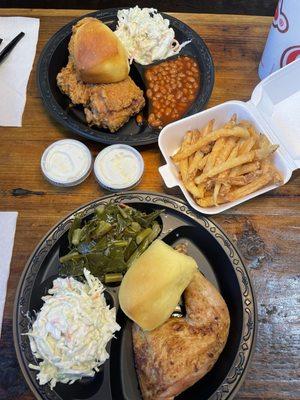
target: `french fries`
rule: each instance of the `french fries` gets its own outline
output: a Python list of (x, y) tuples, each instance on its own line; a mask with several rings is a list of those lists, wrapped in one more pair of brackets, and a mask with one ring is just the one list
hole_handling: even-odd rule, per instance
[(245, 120), (238, 121), (235, 113), (225, 125), (218, 129), (213, 129), (214, 121), (212, 120), (201, 130), (187, 131), (179, 151), (171, 157), (178, 167), (183, 184), (201, 207), (210, 207), (233, 201), (256, 191), (271, 183), (281, 184), (282, 176), (272, 163), (271, 156), (277, 149), (279, 145), (272, 145), (264, 134), (259, 134), (251, 123)]
[(183, 160), (202, 148), (204, 146), (212, 142), (214, 142), (221, 138), (233, 136), (243, 138), (248, 138), (250, 135), (247, 129), (242, 127), (235, 126), (234, 128), (222, 128), (200, 138), (197, 142), (186, 147), (177, 153), (172, 157), (173, 161), (176, 162)]

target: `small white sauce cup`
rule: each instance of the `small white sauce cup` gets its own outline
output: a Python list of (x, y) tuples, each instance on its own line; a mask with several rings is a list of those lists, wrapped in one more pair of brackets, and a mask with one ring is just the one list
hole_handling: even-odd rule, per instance
[[(65, 139), (54, 142), (50, 145), (44, 152), (41, 159), (41, 166), (42, 172), (47, 181), (56, 186), (64, 187), (68, 187), (75, 186), (83, 182), (87, 178), (91, 171), (92, 163), (92, 156), (90, 150), (84, 144), (77, 140), (71, 139)], [(61, 173), (59, 177), (49, 168), (49, 158), (54, 152), (56, 148), (58, 153), (62, 153), (67, 160), (71, 160), (75, 152), (79, 158), (78, 161), (82, 161), (82, 168), (78, 168), (78, 163), (77, 166), (77, 172), (74, 166), (74, 173), (70, 176), (64, 175), (63, 164), (61, 167)], [(73, 161), (77, 162), (76, 161), (76, 156)], [(56, 167), (60, 167), (57, 164)]]
[[(141, 180), (144, 170), (144, 162), (140, 153), (132, 147), (124, 144), (118, 144), (105, 147), (97, 156), (94, 163), (94, 172), (97, 182), (104, 188), (110, 191), (116, 192), (131, 189), (137, 185)], [(129, 158), (131, 162), (126, 164), (125, 158)]]

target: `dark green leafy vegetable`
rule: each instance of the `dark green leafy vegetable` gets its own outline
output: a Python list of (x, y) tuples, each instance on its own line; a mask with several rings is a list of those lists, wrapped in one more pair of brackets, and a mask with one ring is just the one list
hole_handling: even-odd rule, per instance
[(77, 215), (74, 219), (72, 224), (69, 230), (68, 235), (68, 240), (70, 244), (72, 241), (73, 235), (75, 230), (79, 228), (80, 228), (81, 223), (81, 219), (80, 215)]
[(137, 234), (136, 238), (136, 242), (138, 245), (152, 232), (152, 228), (147, 228)]
[(93, 233), (93, 237), (94, 239), (98, 239), (103, 236), (105, 235), (113, 228), (111, 224), (107, 222), (103, 221), (100, 220), (100, 222), (97, 228)]
[(82, 230), (79, 228), (78, 228), (73, 231), (72, 240), (72, 244), (75, 246), (79, 244), (81, 236), (82, 236)]
[(69, 247), (70, 249), (69, 253), (60, 258), (61, 265), (60, 274), (63, 275), (82, 276), (84, 267), (90, 270), (92, 274), (98, 277), (106, 283), (120, 282), (123, 275), (130, 266), (147, 248), (159, 235), (161, 228), (159, 224), (156, 220), (161, 211), (155, 211), (149, 214), (145, 213), (123, 204), (117, 205), (109, 204), (107, 205), (101, 205), (96, 208), (94, 214), (85, 221), (80, 213), (76, 215), (70, 228), (68, 234)]
[(120, 273), (113, 273), (109, 274), (105, 274), (104, 279), (104, 283), (108, 284), (111, 283), (117, 283), (122, 281), (123, 275)]
[(136, 259), (146, 250), (153, 240), (159, 235), (160, 231), (160, 227), (158, 223), (154, 222), (152, 226), (152, 232), (147, 236), (144, 239), (137, 248), (127, 261), (128, 269)]

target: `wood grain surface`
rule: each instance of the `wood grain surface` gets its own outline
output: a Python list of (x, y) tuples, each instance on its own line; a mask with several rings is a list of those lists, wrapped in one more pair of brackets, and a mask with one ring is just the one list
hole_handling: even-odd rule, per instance
[[(257, 347), (244, 384), (236, 396), (237, 400), (261, 399), (276, 400), (300, 400), (299, 355), (299, 318), (300, 204), (299, 199), (300, 171), (294, 173), (290, 181), (284, 186), (212, 218), (224, 229), (240, 251), (252, 278), (257, 296), (259, 320)], [(5, 309), (0, 348), (0, 400), (28, 400), (33, 398), (22, 377), (17, 363), (12, 341), (12, 314), (14, 297), (18, 281), (27, 259), (39, 241), (57, 221), (79, 206), (106, 193), (96, 183), (92, 174), (83, 184), (71, 189), (58, 188), (50, 185), (43, 179), (40, 169), (40, 158), (44, 149), (55, 140), (74, 136), (56, 124), (46, 113), (38, 95), (35, 81), (37, 60), (42, 48), (53, 33), (76, 16), (84, 15), (85, 11), (57, 10), (1, 10), (1, 15), (19, 15), (40, 17), (41, 25), (37, 53), (27, 92), (27, 99), (22, 128), (0, 128), (0, 210), (17, 210), (19, 214)], [(215, 63), (216, 80), (209, 107), (231, 99), (247, 100), (258, 81), (257, 69), (271, 21), (270, 17), (231, 16), (227, 15), (173, 14), (197, 31), (203, 38), (209, 47)], [(179, 189), (167, 190), (156, 168), (164, 163), (157, 146), (153, 145), (140, 149), (145, 161), (145, 176), (137, 189), (167, 193), (180, 196)], [(103, 146), (90, 142), (86, 142), (95, 157)], [(41, 193), (18, 196), (17, 187)]]

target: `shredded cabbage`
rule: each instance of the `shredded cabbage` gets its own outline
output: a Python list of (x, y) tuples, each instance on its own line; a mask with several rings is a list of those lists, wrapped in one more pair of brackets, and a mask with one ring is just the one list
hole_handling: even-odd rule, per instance
[(162, 60), (179, 53), (182, 48), (191, 41), (186, 41), (181, 44), (175, 39), (175, 34), (173, 29), (169, 27), (169, 20), (165, 19), (153, 8), (140, 8), (136, 5), (134, 8), (126, 9), (118, 11), (118, 23), (115, 33), (119, 38), (128, 52), (130, 62), (135, 61), (143, 65), (147, 65), (156, 60)]
[(34, 356), (40, 360), (37, 365), (29, 364), (30, 368), (38, 370), (37, 378), (41, 386), (49, 382), (52, 390), (58, 381), (70, 384), (83, 377), (92, 377), (109, 356), (106, 349), (106, 345), (112, 338), (115, 331), (120, 330), (120, 326), (116, 322), (115, 309), (110, 309), (105, 300), (103, 293), (104, 288), (100, 281), (84, 268), (84, 275), (87, 282), (83, 283), (71, 278), (57, 278), (53, 283), (53, 287), (48, 291), (49, 295), (42, 297), (44, 303), (28, 333), (31, 349)]

